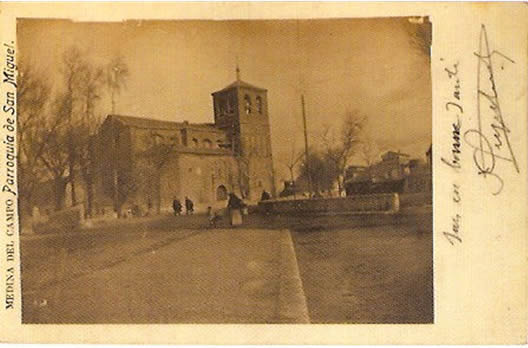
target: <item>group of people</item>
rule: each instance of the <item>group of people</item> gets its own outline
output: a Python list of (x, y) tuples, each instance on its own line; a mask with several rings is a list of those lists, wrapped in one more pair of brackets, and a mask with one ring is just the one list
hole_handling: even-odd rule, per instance
[[(192, 215), (194, 211), (194, 204), (192, 200), (188, 197), (186, 196), (185, 201), (184, 200), (186, 212), (185, 210), (186, 215)], [(173, 207), (174, 215), (177, 216), (182, 214), (182, 205), (179, 199), (175, 198), (173, 200)]]
[[(242, 224), (242, 218), (243, 212), (247, 207), (243, 200), (234, 193), (230, 193), (228, 197), (227, 210), (231, 226), (237, 226)], [(210, 205), (207, 209), (207, 213), (210, 227), (216, 227), (216, 224), (222, 219), (218, 212), (213, 210), (213, 209)], [(173, 203), (174, 216), (182, 215), (182, 203), (176, 198), (174, 198)], [(186, 196), (185, 201), (186, 214), (189, 215), (193, 214), (194, 210), (194, 204), (190, 198)], [(266, 191), (264, 190), (261, 196), (261, 200), (267, 200), (271, 199), (271, 195)]]

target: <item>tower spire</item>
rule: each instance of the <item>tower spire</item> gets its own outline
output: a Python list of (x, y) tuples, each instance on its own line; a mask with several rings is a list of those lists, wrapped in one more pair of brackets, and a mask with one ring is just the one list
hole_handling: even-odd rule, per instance
[(237, 81), (240, 81), (240, 69), (238, 64), (237, 62), (236, 69), (236, 77)]

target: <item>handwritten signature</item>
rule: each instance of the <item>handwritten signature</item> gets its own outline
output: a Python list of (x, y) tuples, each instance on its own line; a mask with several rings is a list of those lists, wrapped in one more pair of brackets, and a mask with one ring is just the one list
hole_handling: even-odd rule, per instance
[[(505, 123), (499, 100), (499, 95), (495, 79), (494, 60), (500, 58), (502, 63), (508, 62), (515, 65), (513, 60), (496, 50), (492, 50), (489, 45), (486, 27), (482, 24), (479, 39), (479, 51), (474, 53), (478, 60), (477, 89), (477, 116), (478, 128), (467, 130), (464, 134), (465, 141), (473, 150), (473, 159), (479, 175), (492, 180), (492, 195), (498, 195), (504, 187), (504, 180), (496, 171), (499, 161), (510, 163), (519, 174), (519, 168), (509, 138), (511, 131)], [(502, 64), (501, 69), (505, 69)]]

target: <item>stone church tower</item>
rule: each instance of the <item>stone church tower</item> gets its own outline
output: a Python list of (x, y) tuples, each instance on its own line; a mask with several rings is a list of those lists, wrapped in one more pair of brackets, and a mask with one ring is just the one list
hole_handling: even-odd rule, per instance
[(275, 195), (269, 116), (266, 89), (254, 86), (241, 80), (239, 70), (237, 66), (237, 80), (223, 89), (213, 93), (215, 126), (225, 131), (229, 145), (238, 163), (241, 193), (244, 198), (251, 200), (258, 200), (264, 189)]
[(98, 172), (98, 189), (96, 206), (103, 207), (105, 211), (127, 211), (133, 208), (151, 214), (171, 209), (173, 199), (189, 197), (195, 204), (195, 211), (205, 211), (210, 206), (217, 209), (226, 207), (229, 192), (240, 194), (245, 201), (251, 204), (259, 200), (264, 189), (275, 195), (267, 90), (242, 82), (238, 75), (236, 81), (220, 91), (212, 93), (214, 109), (214, 123), (200, 123), (178, 122), (123, 115), (108, 115), (98, 131), (97, 142), (97, 152), (100, 165)]

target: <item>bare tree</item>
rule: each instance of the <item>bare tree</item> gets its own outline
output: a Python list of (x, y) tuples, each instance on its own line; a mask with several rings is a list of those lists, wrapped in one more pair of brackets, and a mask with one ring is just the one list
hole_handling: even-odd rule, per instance
[[(287, 159), (283, 163), (283, 165), (287, 167), (289, 171), (291, 184), (292, 183), (293, 186), (295, 182), (295, 169), (302, 161), (306, 154), (302, 151), (298, 151), (295, 146), (295, 142), (294, 141), (291, 145), (291, 150)], [(296, 198), (296, 191), (294, 186), (294, 198)]]
[[(74, 180), (74, 174), (76, 161), (78, 136), (75, 131), (75, 103), (78, 94), (76, 90), (82, 81), (81, 75), (80, 53), (76, 50), (72, 50), (65, 53), (62, 71), (66, 84), (66, 90), (55, 98), (53, 104), (48, 107), (47, 102), (50, 98), (50, 90), (43, 79), (39, 78), (34, 71), (21, 64), (20, 71), (20, 87), (18, 91), (19, 103), (19, 118), (18, 122), (19, 140), (19, 165), (21, 185), (23, 194), (30, 201), (35, 189), (42, 182), (51, 177), (53, 182), (55, 209), (62, 209), (64, 204), (66, 185)], [(76, 204), (75, 189), (76, 185), (72, 184), (72, 202)]]
[(379, 155), (379, 150), (376, 143), (369, 133), (366, 132), (362, 138), (359, 148), (359, 154), (361, 158), (364, 162), (367, 168), (367, 172), (370, 178), (370, 168), (376, 161)]
[(101, 121), (96, 114), (96, 107), (101, 98), (105, 81), (104, 70), (91, 62), (89, 58), (78, 48), (74, 46), (66, 50), (63, 56), (61, 71), (64, 82), (64, 92), (61, 98), (63, 114), (67, 123), (67, 134), (65, 142), (68, 153), (68, 181), (71, 187), (71, 199), (72, 205), (78, 204), (77, 187), (78, 181), (76, 177), (79, 171), (85, 184), (87, 196), (87, 214), (91, 216), (93, 200), (94, 171), (95, 167), (94, 158), (94, 135)]
[(111, 107), (112, 114), (115, 114), (116, 104), (115, 98), (119, 95), (123, 88), (126, 87), (126, 83), (129, 75), (128, 67), (121, 56), (116, 56), (108, 64), (105, 69), (105, 73), (106, 83), (109, 89), (110, 93), (112, 108)]
[(331, 160), (323, 153), (312, 150), (310, 150), (307, 157), (303, 155), (302, 157), (302, 162), (300, 168), (300, 173), (297, 180), (304, 183), (304, 186), (308, 186), (309, 188), (317, 193), (324, 190), (330, 190), (332, 187), (338, 174), (338, 170), (335, 166), (335, 162)]
[(329, 127), (325, 127), (321, 137), (321, 141), (323, 148), (323, 156), (332, 164), (335, 169), (335, 180), (337, 181), (339, 193), (342, 193), (344, 189), (344, 179), (347, 165), (355, 153), (360, 142), (360, 137), (364, 126), (365, 120), (356, 110), (352, 112), (347, 112), (339, 133), (337, 133)]
[(70, 177), (66, 174), (69, 167), (70, 158), (68, 149), (65, 149), (64, 144), (66, 144), (70, 138), (69, 133), (70, 127), (65, 116), (68, 114), (66, 99), (67, 101), (67, 96), (61, 95), (56, 99), (49, 115), (42, 120), (41, 131), (35, 142), (41, 145), (38, 158), (40, 163), (45, 167), (52, 178), (54, 184), (55, 210), (63, 209), (66, 190), (66, 186)]
[(78, 120), (79, 107), (81, 107), (78, 102), (81, 100), (80, 92), (84, 83), (85, 72), (87, 63), (83, 57), (83, 55), (79, 48), (73, 46), (66, 50), (63, 56), (61, 71), (64, 81), (65, 92), (60, 99), (63, 103), (62, 109), (68, 125), (67, 135), (65, 142), (68, 152), (68, 180), (71, 186), (71, 201), (73, 206), (77, 204), (76, 187), (77, 183), (75, 178), (76, 174), (76, 166), (78, 159), (78, 140), (75, 136), (75, 127)]
[(76, 174), (80, 172), (87, 189), (87, 211), (90, 216), (92, 211), (94, 178), (95, 174), (94, 136), (100, 123), (96, 109), (107, 83), (113, 94), (121, 89), (128, 74), (128, 69), (120, 59), (114, 59), (112, 63), (120, 73), (113, 75), (115, 79), (110, 82), (106, 79), (105, 69), (96, 66), (76, 47), (71, 47), (64, 52), (60, 67), (60, 72), (63, 78), (63, 88), (54, 99), (53, 105), (49, 106), (50, 89), (46, 82), (24, 64), (20, 66), (20, 81), (18, 90), (19, 108), (18, 130), (19, 138), (19, 169), (21, 193), (28, 205), (27, 209), (31, 208), (31, 198), (37, 185), (51, 177), (54, 182), (56, 209), (64, 207), (64, 196), (66, 185), (70, 182), (72, 206), (78, 203)]
[(83, 104), (82, 117), (76, 125), (74, 131), (77, 141), (77, 151), (80, 171), (86, 186), (87, 215), (91, 217), (93, 208), (95, 172), (97, 167), (95, 156), (95, 134), (100, 124), (101, 120), (96, 116), (95, 109), (100, 98), (104, 81), (103, 71), (101, 68), (86, 64), (83, 69), (82, 73), (84, 83), (80, 87), (79, 93), (81, 98), (80, 100)]
[(360, 155), (364, 162), (366, 166), (370, 167), (373, 163), (374, 164), (378, 156), (378, 153), (376, 145), (373, 140), (369, 137), (362, 139), (362, 141), (360, 147)]
[(19, 66), (19, 73), (17, 93), (18, 111), (17, 125), (18, 137), (18, 168), (19, 192), (21, 199), (22, 208), (30, 215), (33, 204), (32, 201), (35, 190), (40, 182), (44, 180), (46, 176), (45, 170), (39, 166), (39, 159), (47, 142), (39, 142), (42, 136), (42, 124), (46, 110), (50, 93), (50, 89), (46, 82), (38, 73), (22, 63)]

